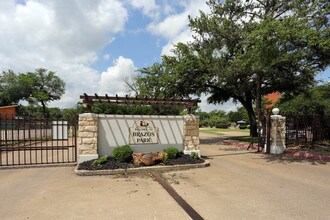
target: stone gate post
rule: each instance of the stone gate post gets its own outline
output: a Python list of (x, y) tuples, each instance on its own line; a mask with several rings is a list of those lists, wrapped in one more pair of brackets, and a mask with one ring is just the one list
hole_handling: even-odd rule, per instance
[(190, 154), (193, 152), (199, 153), (198, 154), (199, 158), (201, 156), (199, 148), (199, 116), (195, 116), (190, 114), (184, 116), (184, 123), (183, 127), (184, 133), (184, 153), (186, 154)]
[(97, 114), (89, 113), (79, 114), (78, 130), (77, 143), (78, 159), (78, 163), (81, 163), (88, 160), (97, 159), (98, 157), (97, 141), (98, 137), (98, 116)]
[(279, 109), (278, 108), (274, 108), (272, 111), (273, 115), (271, 117), (271, 132), (270, 136), (271, 138), (270, 153), (273, 154), (282, 154), (285, 149), (286, 149), (285, 140), (285, 132), (286, 128), (285, 126), (286, 118), (280, 115), (278, 115), (279, 111)]

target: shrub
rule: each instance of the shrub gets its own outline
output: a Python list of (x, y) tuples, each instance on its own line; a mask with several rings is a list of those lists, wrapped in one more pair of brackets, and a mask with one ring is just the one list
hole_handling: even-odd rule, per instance
[(107, 162), (107, 157), (105, 156), (103, 156), (99, 158), (92, 163), (93, 166), (97, 166), (103, 164)]
[(199, 157), (197, 152), (191, 152), (190, 157), (194, 159), (198, 159)]
[(116, 161), (121, 162), (128, 162), (132, 160), (132, 155), (133, 151), (129, 145), (122, 145), (124, 146), (117, 147), (112, 151), (112, 155), (111, 155)]
[(166, 153), (164, 157), (163, 157), (162, 161), (165, 165), (169, 163), (169, 159), (167, 154)]
[(200, 127), (209, 127), (210, 125), (209, 126), (209, 121), (207, 120), (201, 120), (199, 126)]
[(216, 123), (215, 126), (217, 128), (221, 128), (225, 129), (229, 128), (230, 124), (228, 124)]
[(167, 155), (169, 159), (174, 159), (178, 157), (180, 152), (179, 151), (177, 148), (173, 147), (169, 147), (169, 148), (164, 149), (164, 151)]

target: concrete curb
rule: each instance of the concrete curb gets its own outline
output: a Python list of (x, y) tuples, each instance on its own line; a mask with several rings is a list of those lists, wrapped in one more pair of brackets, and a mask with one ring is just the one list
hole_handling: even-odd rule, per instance
[(37, 168), (41, 168), (64, 167), (72, 167), (77, 165), (77, 163), (75, 162), (73, 163), (63, 163), (45, 164), (41, 164), (23, 165), (14, 165), (4, 166), (0, 166), (0, 170), (5, 169), (20, 169)]
[(185, 170), (195, 168), (201, 168), (205, 167), (210, 166), (210, 165), (209, 161), (205, 160), (205, 162), (200, 164), (189, 164), (183, 165), (163, 166), (158, 166), (142, 167), (125, 169), (107, 170), (78, 170), (78, 165), (76, 166), (74, 171), (76, 175), (83, 176), (107, 175), (128, 174), (146, 173), (155, 172), (165, 172), (181, 170)]

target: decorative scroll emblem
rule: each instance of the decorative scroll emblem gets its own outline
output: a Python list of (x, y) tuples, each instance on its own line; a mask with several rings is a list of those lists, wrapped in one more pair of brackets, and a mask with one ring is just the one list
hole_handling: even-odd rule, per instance
[(143, 144), (158, 144), (158, 128), (155, 127), (153, 122), (150, 120), (145, 120), (141, 119), (143, 120), (135, 120), (133, 126), (129, 128), (129, 143), (130, 145)]

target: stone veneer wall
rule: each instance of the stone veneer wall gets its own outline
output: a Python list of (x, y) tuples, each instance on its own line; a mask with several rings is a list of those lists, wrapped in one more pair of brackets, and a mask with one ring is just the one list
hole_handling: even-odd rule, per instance
[[(89, 160), (96, 159), (98, 158), (98, 136), (99, 118), (97, 114), (90, 113), (87, 113), (79, 115), (79, 128), (77, 140), (78, 158), (78, 163)], [(184, 115), (183, 126), (183, 133), (184, 153), (189, 154), (192, 152), (197, 152), (200, 157), (199, 144), (199, 117), (192, 115)]]
[(184, 149), (186, 152), (193, 151), (198, 151), (200, 142), (199, 139), (199, 118), (198, 116), (190, 115), (185, 115), (184, 118), (184, 124), (183, 128), (184, 132)]
[(78, 163), (80, 163), (84, 161), (98, 158), (97, 142), (98, 136), (98, 115), (96, 114), (90, 113), (87, 113), (79, 115), (78, 130), (77, 144), (78, 154)]

